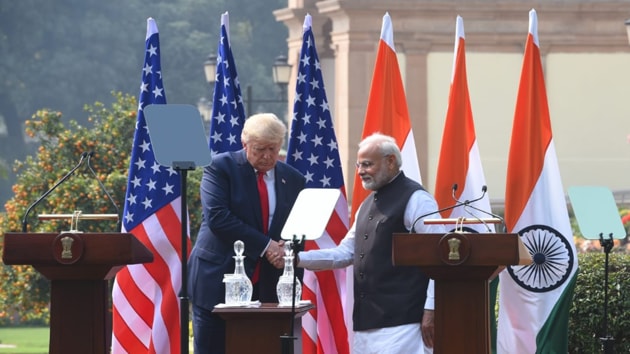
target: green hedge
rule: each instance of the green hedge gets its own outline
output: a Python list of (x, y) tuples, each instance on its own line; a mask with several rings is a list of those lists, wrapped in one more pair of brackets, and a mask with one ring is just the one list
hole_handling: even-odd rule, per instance
[(621, 253), (614, 253), (609, 254), (608, 283), (608, 314), (607, 333), (604, 333), (604, 304), (605, 253), (579, 253), (579, 273), (569, 320), (569, 354), (590, 354), (602, 352), (600, 337), (611, 335), (614, 340), (614, 353), (630, 353), (630, 255)]

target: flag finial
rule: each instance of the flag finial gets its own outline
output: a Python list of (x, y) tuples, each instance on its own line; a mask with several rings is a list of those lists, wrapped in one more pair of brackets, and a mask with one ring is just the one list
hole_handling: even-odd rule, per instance
[(535, 9), (531, 9), (529, 13), (529, 33), (533, 36), (534, 44), (538, 47), (540, 47), (539, 42), (538, 35), (538, 31), (537, 14)]

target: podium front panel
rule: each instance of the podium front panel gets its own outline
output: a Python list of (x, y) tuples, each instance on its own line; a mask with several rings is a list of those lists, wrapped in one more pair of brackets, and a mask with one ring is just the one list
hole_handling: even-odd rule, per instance
[(54, 354), (79, 353), (106, 354), (110, 351), (111, 328), (111, 314), (108, 310), (109, 292), (107, 280), (112, 278), (124, 265), (151, 262), (154, 255), (130, 233), (61, 233), (5, 233), (4, 240), (3, 262), (7, 265), (31, 265), (43, 275), (51, 281), (50, 336), (49, 353)]
[[(519, 236), (515, 234), (488, 234), (462, 233), (462, 237), (469, 240), (470, 248), (468, 258), (457, 266), (491, 266), (519, 264)], [(446, 266), (451, 265), (445, 262), (443, 252), (449, 252), (440, 248), (440, 241), (450, 234), (428, 234), (394, 233), (393, 238), (393, 260), (395, 265), (438, 266)]]
[(483, 354), (490, 354), (489, 296), (488, 281), (501, 269), (507, 265), (523, 264), (529, 255), (523, 248), (518, 234), (484, 234), (468, 233), (422, 234), (397, 233), (393, 235), (392, 254), (393, 264), (397, 266), (417, 266), (435, 281), (435, 339), (434, 354), (468, 353)]

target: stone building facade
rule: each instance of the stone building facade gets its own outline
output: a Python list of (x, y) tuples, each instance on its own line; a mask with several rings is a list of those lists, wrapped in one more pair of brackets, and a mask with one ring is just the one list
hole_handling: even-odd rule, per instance
[[(288, 0), (286, 8), (274, 11), (274, 15), (289, 28), (288, 55), (295, 76), (302, 37), (302, 24), (307, 13), (312, 16), (314, 33), (338, 140), (348, 194), (351, 199), (356, 148), (361, 136), (383, 16), (388, 11), (393, 23), (394, 37), (405, 88), (423, 182), (431, 192), (434, 186), (452, 69), (456, 15), (462, 16), (465, 28), (468, 81), (479, 149), (491, 199), (500, 204), (505, 193), (505, 180), (514, 109), (529, 21), (528, 13), (533, 7), (538, 15), (538, 30), (554, 137), (565, 189), (573, 185), (606, 185), (622, 199), (630, 188), (630, 50), (624, 22), (630, 15), (630, 3), (626, 0), (607, 1), (601, 0), (492, 1), (474, 0)], [(293, 92), (289, 91), (289, 102), (293, 102)]]

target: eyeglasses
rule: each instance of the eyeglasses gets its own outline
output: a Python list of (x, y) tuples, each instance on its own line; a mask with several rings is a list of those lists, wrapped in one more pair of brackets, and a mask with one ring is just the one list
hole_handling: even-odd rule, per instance
[(370, 161), (364, 161), (355, 163), (356, 169), (362, 169), (367, 170), (374, 166), (375, 164), (374, 162)]
[[(360, 169), (367, 170), (371, 168), (375, 165), (375, 162), (371, 161), (364, 161), (360, 162), (356, 162), (355, 165), (357, 169)], [(391, 155), (392, 154), (387, 154), (381, 157), (384, 159)]]

